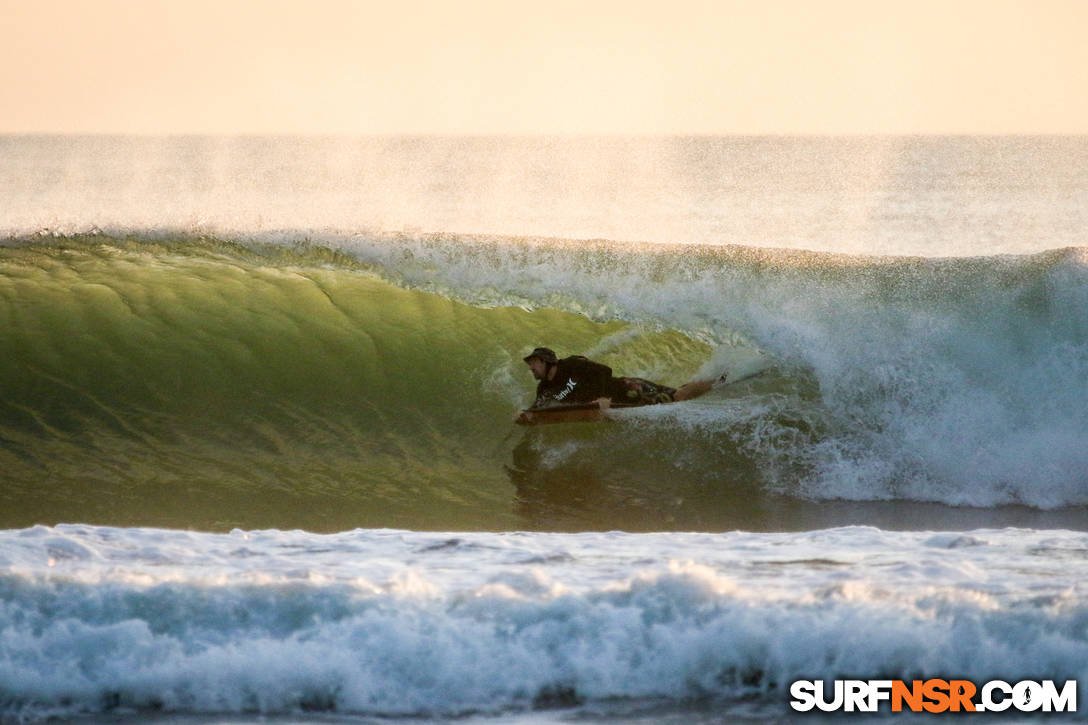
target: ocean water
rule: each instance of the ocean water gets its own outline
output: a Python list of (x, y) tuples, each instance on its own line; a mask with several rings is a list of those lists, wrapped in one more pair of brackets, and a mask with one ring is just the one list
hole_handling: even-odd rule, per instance
[[(73, 719), (112, 722), (791, 722), (788, 687), (796, 679), (1088, 679), (1088, 246), (1088, 139), (1079, 137), (731, 138), (178, 138), (0, 136), (0, 720)], [(532, 398), (533, 382), (520, 358), (538, 344), (604, 361), (618, 372), (674, 384), (727, 371), (742, 379), (685, 404), (611, 412), (608, 422), (519, 428), (511, 420)]]

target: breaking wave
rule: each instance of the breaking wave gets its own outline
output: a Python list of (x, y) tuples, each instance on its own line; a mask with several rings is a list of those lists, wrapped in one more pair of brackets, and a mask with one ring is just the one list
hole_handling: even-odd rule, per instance
[[(1031, 255), (952, 259), (862, 257), (748, 248), (440, 235), (325, 235), (301, 231), (223, 240), (170, 231), (97, 230), (89, 235), (12, 237), (0, 254), (0, 466), (4, 471), (5, 526), (60, 520), (221, 528), (269, 526), (337, 530), (368, 525), (419, 528), (507, 528), (527, 525), (524, 511), (510, 505), (510, 484), (548, 528), (547, 508), (559, 499), (579, 525), (649, 528), (731, 525), (731, 516), (770, 501), (927, 502), (985, 508), (1013, 505), (1045, 510), (1088, 505), (1088, 256), (1079, 247)], [(538, 344), (598, 358), (619, 372), (672, 384), (758, 363), (765, 373), (683, 405), (616, 412), (613, 425), (513, 429), (509, 421), (532, 395), (521, 355)]]

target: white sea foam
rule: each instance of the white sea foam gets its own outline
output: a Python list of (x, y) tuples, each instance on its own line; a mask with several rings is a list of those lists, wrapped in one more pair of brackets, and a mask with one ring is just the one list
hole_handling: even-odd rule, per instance
[[(793, 679), (842, 676), (1070, 679), (1088, 679), (1088, 643), (1083, 626), (1088, 608), (1088, 536), (1068, 531), (983, 530), (966, 533), (893, 533), (862, 527), (789, 534), (449, 534), (362, 530), (333, 535), (264, 531), (221, 534), (62, 526), (0, 533), (0, 548), (9, 561), (0, 577), (0, 716), (25, 719), (82, 712), (294, 712), (306, 709), (375, 715), (496, 712), (627, 698), (677, 703), (699, 696), (730, 702), (747, 696), (782, 707)], [(95, 556), (55, 559), (59, 551), (95, 551)]]

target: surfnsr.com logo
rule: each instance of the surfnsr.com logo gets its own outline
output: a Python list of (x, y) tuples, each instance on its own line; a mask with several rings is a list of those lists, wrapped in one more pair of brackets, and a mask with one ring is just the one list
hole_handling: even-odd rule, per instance
[(1077, 708), (1077, 680), (1067, 680), (1060, 687), (1052, 680), (1033, 681), (1027, 680), (1012, 684), (999, 680), (988, 681), (980, 687), (967, 680), (927, 679), (908, 682), (901, 680), (835, 680), (828, 690), (822, 680), (797, 680), (790, 686), (791, 706), (795, 711), (806, 712), (815, 708), (825, 712), (878, 712), (886, 702), (892, 712), (1003, 712), (1011, 708), (1022, 712), (1075, 712)]

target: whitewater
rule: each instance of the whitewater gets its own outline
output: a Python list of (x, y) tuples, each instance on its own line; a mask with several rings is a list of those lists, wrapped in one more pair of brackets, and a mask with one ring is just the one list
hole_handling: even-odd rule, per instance
[[(0, 716), (0, 720), (308, 721), (655, 722), (789, 721), (788, 684), (800, 678), (1086, 680), (1088, 524), (1088, 141), (1080, 137), (728, 138), (172, 138), (0, 137)], [(605, 423), (520, 428), (511, 424), (534, 385), (520, 358), (539, 344), (602, 361), (619, 373), (673, 384), (728, 372), (741, 379), (690, 403), (613, 411)]]
[[(1087, 535), (1078, 533), (983, 530), (968, 534), (890, 533), (863, 526), (794, 534), (452, 533), (360, 530), (322, 536), (299, 531), (234, 531), (224, 534), (69, 525), (4, 533), (3, 617), (0, 699), (11, 717), (106, 712), (122, 719), (140, 713), (343, 713), (367, 717), (456, 717), (521, 713), (525, 722), (562, 720), (557, 711), (582, 707), (581, 715), (658, 723), (682, 704), (685, 721), (717, 722), (719, 718), (779, 718), (786, 683), (823, 674), (917, 677), (944, 671), (977, 681), (1088, 677), (1088, 643), (1084, 638)], [(1043, 556), (1062, 569), (1045, 571), (1036, 563)]]

